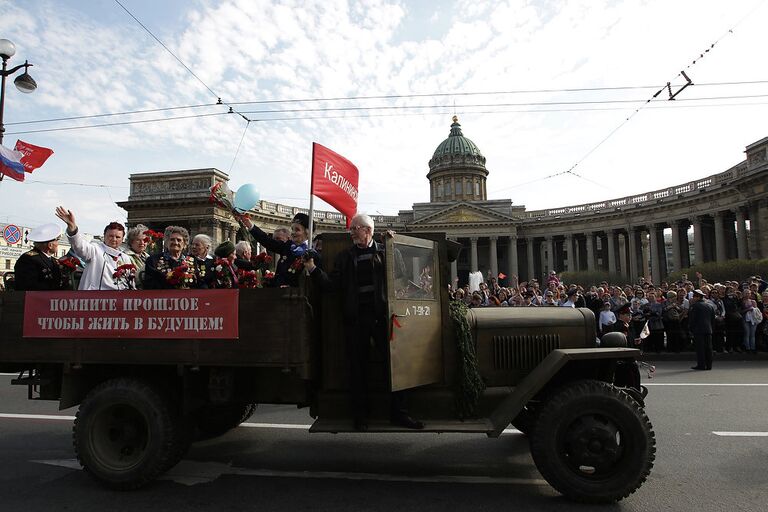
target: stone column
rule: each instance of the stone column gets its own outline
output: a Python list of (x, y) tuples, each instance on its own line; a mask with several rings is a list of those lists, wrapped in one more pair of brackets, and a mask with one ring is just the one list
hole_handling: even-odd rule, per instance
[(526, 280), (529, 281), (534, 278), (535, 271), (534, 256), (534, 238), (529, 236), (526, 240), (527, 248), (527, 273)]
[(554, 245), (552, 236), (547, 236), (546, 239), (547, 261), (547, 274), (554, 269)]
[(607, 251), (608, 269), (609, 273), (617, 273), (616, 250), (616, 232), (612, 229), (606, 230), (607, 246)]
[(649, 228), (650, 249), (651, 271), (651, 279), (654, 284), (658, 285), (661, 281), (662, 276), (660, 252), (658, 234), (659, 230), (657, 224), (651, 224)]
[(694, 247), (695, 263), (697, 264), (704, 263), (704, 248), (702, 218), (699, 216), (697, 216), (692, 219), (692, 223), (694, 230)]
[(492, 277), (498, 279), (498, 270), (497, 247), (497, 236), (489, 236), (490, 246), (489, 250), (490, 254), (490, 268)]
[(641, 275), (647, 279), (651, 278), (649, 269), (648, 264), (650, 258), (648, 237), (646, 235), (646, 231), (640, 231), (639, 235), (641, 239), (640, 267), (641, 271)]
[(734, 212), (736, 213), (737, 231), (737, 239), (738, 259), (749, 259), (748, 248), (748, 241), (746, 229), (746, 213), (743, 208), (739, 208)]
[(512, 282), (513, 276), (519, 275), (518, 264), (517, 241), (517, 235), (509, 235), (509, 249), (508, 258), (509, 266), (508, 270), (509, 278), (509, 282)]
[(716, 262), (722, 262), (728, 260), (725, 239), (724, 212), (716, 212), (714, 216), (715, 224), (715, 235), (716, 257)]
[(679, 272), (683, 268), (682, 259), (682, 255), (680, 231), (680, 223), (677, 221), (671, 221), (670, 224), (671, 230), (672, 252), (672, 258), (674, 269), (674, 271)]
[(471, 246), (470, 259), (470, 272), (474, 272), (478, 270), (478, 252), (477, 247), (478, 237), (470, 237)]
[(594, 271), (596, 267), (595, 254), (595, 238), (594, 233), (590, 232), (586, 234), (587, 264), (587, 271)]
[(633, 284), (639, 276), (640, 270), (637, 259), (637, 253), (638, 249), (637, 244), (637, 233), (634, 228), (627, 228), (629, 250), (628, 265), (628, 277)]
[(575, 253), (573, 247), (573, 236), (569, 234), (565, 236), (563, 246), (564, 247), (565, 257), (566, 262), (565, 269), (567, 271), (576, 271), (575, 262)]

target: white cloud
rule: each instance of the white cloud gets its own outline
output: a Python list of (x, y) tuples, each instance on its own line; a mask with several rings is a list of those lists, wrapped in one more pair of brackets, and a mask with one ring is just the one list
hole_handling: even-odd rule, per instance
[[(442, 92), (448, 93), (663, 84), (736, 23), (753, 5), (745, 0), (725, 4), (652, 0), (546, 2), (461, 0), (413, 19), (415, 3), (380, 0), (287, 2), (241, 0), (195, 3), (171, 27), (148, 12), (135, 12), (224, 102)], [(264, 199), (307, 204), (311, 141), (320, 141), (355, 161), (362, 171), (360, 190), (363, 210), (392, 213), (428, 198), (427, 163), (435, 147), (447, 136), (454, 103), (465, 132), (488, 158), (490, 195), (534, 208), (561, 206), (654, 189), (721, 171), (738, 161), (745, 145), (764, 137), (765, 104), (750, 107), (643, 110), (576, 168), (588, 181), (569, 176), (520, 185), (572, 167), (652, 93), (652, 89), (607, 92), (513, 94), (384, 100), (242, 105), (240, 111), (372, 106), (438, 105), (442, 115), (413, 116), (402, 110), (378, 111), (391, 117), (252, 122), (232, 173), (233, 188), (249, 180), (259, 184)], [(217, 99), (127, 16), (115, 17), (122, 22), (109, 24), (95, 12), (48, 1), (29, 4), (22, 9), (10, 2), (0, 3), (0, 27), (4, 36), (16, 41), (20, 58), (29, 58), (40, 87), (34, 95), (7, 97), (6, 121), (213, 102)], [(126, 185), (130, 172), (215, 166), (227, 172), (245, 123), (234, 115), (118, 127), (28, 135), (31, 141), (58, 151), (39, 177)], [(768, 37), (760, 24), (765, 8), (744, 21), (689, 72), (696, 83), (765, 79), (758, 63)], [(499, 106), (500, 103), (637, 99), (637, 104), (616, 104), (623, 110), (535, 113), (502, 111), (546, 108)], [(112, 210), (99, 190), (70, 188), (51, 190), (88, 210), (81, 216), (99, 230)], [(693, 86), (680, 99), (717, 94), (765, 93), (765, 86), (712, 88)], [(8, 193), (21, 187), (0, 185), (0, 218), (19, 208), (27, 194)], [(441, 37), (413, 37), (413, 30), (401, 35), (401, 27), (442, 23), (452, 17)], [(131, 119), (227, 111), (224, 107), (136, 116)], [(276, 118), (302, 115), (301, 111), (275, 114)], [(260, 121), (274, 116), (247, 114)], [(127, 190), (111, 189), (116, 199)], [(341, 116), (343, 111), (311, 114)]]

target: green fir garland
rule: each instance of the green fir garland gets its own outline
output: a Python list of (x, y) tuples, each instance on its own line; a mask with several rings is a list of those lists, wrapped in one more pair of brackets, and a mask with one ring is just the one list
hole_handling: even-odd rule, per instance
[(466, 317), (468, 309), (465, 303), (459, 300), (450, 301), (450, 316), (453, 322), (456, 338), (458, 355), (457, 360), (458, 379), (455, 389), (455, 404), (459, 418), (464, 419), (474, 416), (481, 396), (486, 387), (479, 371), (474, 344), (471, 335), (469, 323)]

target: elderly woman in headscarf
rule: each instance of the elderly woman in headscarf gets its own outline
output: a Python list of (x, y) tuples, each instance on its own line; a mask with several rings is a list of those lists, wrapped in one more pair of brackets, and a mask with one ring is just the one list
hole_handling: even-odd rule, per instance
[(139, 224), (128, 230), (126, 237), (126, 248), (124, 252), (129, 256), (132, 262), (136, 267), (136, 288), (143, 288), (143, 273), (146, 261), (150, 257), (146, 250), (149, 242), (148, 238), (145, 234), (148, 229), (144, 224)]
[[(287, 241), (279, 241), (272, 238), (257, 226), (253, 224), (247, 214), (240, 217), (244, 225), (250, 232), (254, 239), (268, 250), (276, 253), (279, 257), (276, 267), (275, 286), (298, 286), (299, 276), (303, 269), (302, 257), (309, 249), (308, 241), (309, 231), (309, 216), (303, 213), (297, 213), (291, 221), (291, 238)], [(319, 255), (314, 254), (315, 265), (319, 266)]]
[(185, 228), (178, 226), (170, 226), (165, 230), (164, 239), (164, 253), (150, 256), (147, 260), (145, 266), (144, 289), (153, 289), (198, 288), (197, 278), (193, 272), (194, 262), (192, 257), (187, 257), (183, 254), (189, 242), (189, 233)]
[(214, 276), (211, 284), (216, 288), (238, 288), (237, 268), (235, 265), (236, 254), (235, 253), (235, 245), (228, 240), (218, 245), (214, 252), (216, 259), (213, 266)]
[(211, 246), (212, 248), (212, 238), (205, 234), (198, 234), (193, 237), (189, 250), (189, 256), (193, 265), (193, 271), (196, 277), (198, 288), (206, 288), (210, 287), (213, 276), (213, 260), (210, 256)]

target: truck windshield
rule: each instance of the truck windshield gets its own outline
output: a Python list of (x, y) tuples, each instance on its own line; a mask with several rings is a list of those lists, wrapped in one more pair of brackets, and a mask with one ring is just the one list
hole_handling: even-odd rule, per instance
[(433, 285), (434, 277), (434, 250), (430, 248), (418, 247), (402, 243), (395, 242), (395, 252), (396, 268), (395, 272), (396, 296), (399, 299), (436, 299), (436, 292)]

